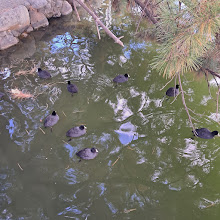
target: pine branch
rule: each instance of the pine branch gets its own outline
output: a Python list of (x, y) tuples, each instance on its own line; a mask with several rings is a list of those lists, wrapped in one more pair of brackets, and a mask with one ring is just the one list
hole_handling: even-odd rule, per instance
[(105, 31), (110, 37), (114, 39), (115, 43), (117, 43), (123, 47), (124, 47), (124, 46), (123, 42), (119, 39), (121, 38), (118, 38), (105, 26), (95, 14), (92, 10), (87, 7), (86, 4), (85, 4), (80, 0), (74, 0), (76, 1), (92, 16), (96, 23), (98, 23)]

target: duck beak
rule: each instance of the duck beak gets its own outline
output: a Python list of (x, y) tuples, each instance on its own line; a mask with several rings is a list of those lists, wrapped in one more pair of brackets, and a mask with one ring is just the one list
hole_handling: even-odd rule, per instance
[(96, 151), (97, 152), (98, 152), (97, 148)]

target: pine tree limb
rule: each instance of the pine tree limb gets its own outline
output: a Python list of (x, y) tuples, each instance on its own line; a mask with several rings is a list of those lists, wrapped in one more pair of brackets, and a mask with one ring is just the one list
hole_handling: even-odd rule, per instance
[(101, 26), (110, 37), (114, 39), (115, 43), (117, 43), (123, 47), (124, 47), (124, 46), (123, 42), (112, 33), (100, 20), (91, 9), (88, 8), (85, 3), (84, 3), (80, 0), (74, 0), (76, 1), (92, 16), (95, 21), (96, 22)]
[(144, 3), (139, 0), (134, 0), (142, 9), (145, 13), (147, 17), (151, 20), (154, 25), (155, 23), (156, 25), (157, 21), (147, 8), (146, 8)]

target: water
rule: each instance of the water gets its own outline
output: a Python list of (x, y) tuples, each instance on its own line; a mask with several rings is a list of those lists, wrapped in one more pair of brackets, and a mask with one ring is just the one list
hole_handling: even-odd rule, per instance
[[(212, 140), (193, 139), (189, 122), (180, 97), (171, 105), (172, 98), (167, 101), (162, 99), (165, 92), (174, 82), (161, 91), (167, 80), (151, 69), (149, 65), (156, 54), (157, 45), (149, 40), (145, 41), (133, 37), (136, 28), (130, 21), (128, 24), (129, 15), (122, 12), (117, 14), (113, 14), (108, 21), (113, 23), (113, 31), (119, 36), (123, 35), (124, 49), (116, 44), (102, 32), (102, 39), (98, 41), (95, 27), (88, 21), (77, 23), (72, 16), (51, 21), (50, 27), (34, 32), (18, 46), (0, 53), (1, 73), (0, 91), (7, 93), (0, 103), (0, 136), (1, 140), (0, 155), (0, 219), (132, 219), (219, 219), (220, 213), (219, 205), (220, 195), (220, 174), (219, 170), (220, 160), (219, 145), (220, 141), (218, 137)], [(182, 78), (187, 105), (198, 114), (205, 114), (202, 116), (191, 114), (197, 121), (193, 121), (196, 127), (206, 127), (212, 130), (220, 130), (215, 116), (216, 102), (210, 98), (205, 79), (188, 72)], [(41, 80), (36, 75), (18, 76), (14, 74), (20, 70), (30, 70), (36, 64), (52, 72), (52, 79), (47, 81)], [(88, 128), (86, 135), (67, 143), (66, 131), (72, 127), (84, 123)], [(99, 151), (97, 158), (90, 161), (79, 161), (75, 154), (79, 150), (86, 147), (96, 147)], [(58, 124), (52, 130), (43, 128), (43, 119), (55, 109), (60, 117)], [(34, 95), (36, 99), (12, 99), (8, 92), (16, 87)], [(116, 86), (111, 82), (115, 75), (127, 73), (131, 76), (127, 83)], [(69, 79), (79, 87), (79, 93), (72, 97), (66, 90), (66, 83)], [(109, 15), (109, 1), (99, 11)], [(216, 86), (212, 84), (211, 93), (215, 98)], [(39, 127), (45, 131), (44, 135)]]

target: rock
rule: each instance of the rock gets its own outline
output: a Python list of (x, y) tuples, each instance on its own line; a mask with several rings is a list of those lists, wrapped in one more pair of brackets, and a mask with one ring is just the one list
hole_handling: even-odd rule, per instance
[(30, 24), (30, 20), (28, 11), (26, 7), (22, 5), (21, 5), (11, 9), (10, 9), (0, 14), (0, 31), (11, 30), (21, 29), (29, 25)]
[(44, 7), (48, 4), (47, 0), (28, 0), (29, 4), (30, 2), (31, 7), (36, 8), (34, 9), (39, 9)]
[(67, 15), (71, 13), (72, 12), (72, 8), (70, 4), (66, 1), (64, 1), (61, 9), (61, 14), (63, 15)]
[(20, 34), (18, 31), (14, 30), (10, 32), (14, 35), (12, 36), (18, 37)]
[(4, 13), (3, 12), (11, 9), (16, 7), (20, 5), (27, 6), (31, 4), (26, 0), (0, 0), (0, 5), (1, 5), (0, 9), (0, 13)]
[(4, 32), (0, 32), (0, 50), (3, 50), (8, 48), (18, 43), (19, 41), (17, 37), (14, 37), (12, 33), (7, 31), (7, 33), (5, 30)]
[(26, 33), (29, 33), (33, 31), (33, 30), (32, 26), (29, 26), (26, 31), (28, 32)]
[(30, 12), (30, 16), (31, 24), (34, 29), (39, 29), (37, 28), (48, 26), (49, 24), (49, 23), (46, 17), (43, 13), (35, 11), (36, 10), (31, 10)]

